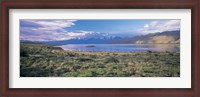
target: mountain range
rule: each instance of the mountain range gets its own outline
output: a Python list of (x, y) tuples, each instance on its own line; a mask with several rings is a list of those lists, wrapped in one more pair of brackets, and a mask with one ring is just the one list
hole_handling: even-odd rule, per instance
[(121, 37), (111, 35), (104, 33), (86, 33), (86, 34), (76, 37), (75, 37), (71, 39), (66, 40), (50, 41), (33, 41), (25, 40), (21, 40), (21, 42), (32, 42), (37, 43), (52, 44), (56, 44), (60, 45), (65, 44), (99, 44), (108, 43), (108, 42), (117, 40), (126, 39)]
[(137, 36), (124, 39), (111, 41), (107, 43), (114, 44), (155, 44), (170, 43), (180, 43), (180, 31), (165, 31), (163, 32), (151, 33), (149, 34)]
[(91, 34), (91, 33), (86, 35), (82, 37), (78, 37), (73, 39), (57, 41), (37, 41), (21, 40), (21, 42), (34, 42), (38, 43), (53, 44), (106, 44), (104, 43), (111, 44), (145, 44), (162, 43), (180, 43), (180, 31), (165, 31), (163, 32), (151, 33), (149, 34), (136, 36), (130, 37), (124, 37), (114, 36), (106, 34), (95, 33)]

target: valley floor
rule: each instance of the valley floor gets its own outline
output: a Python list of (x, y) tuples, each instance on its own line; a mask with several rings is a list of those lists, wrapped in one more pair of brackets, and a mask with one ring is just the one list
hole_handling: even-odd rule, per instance
[(28, 43), (20, 43), (20, 76), (23, 77), (180, 77), (180, 53), (170, 52), (136, 52), (132, 53), (102, 52), (87, 52), (69, 51), (65, 51), (58, 47), (54, 47), (51, 45), (40, 44)]

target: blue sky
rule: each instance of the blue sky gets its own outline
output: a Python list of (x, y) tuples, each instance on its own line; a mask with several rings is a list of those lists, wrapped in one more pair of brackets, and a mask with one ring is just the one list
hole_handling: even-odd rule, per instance
[(152, 33), (167, 31), (178, 30), (180, 29), (180, 20), (43, 20), (39, 19), (35, 20), (23, 19), (21, 20), (20, 21), (20, 38), (21, 40), (42, 41), (52, 41), (67, 40), (72, 39), (78, 37), (82, 37), (87, 36), (91, 34), (96, 33), (104, 34), (112, 36), (122, 36), (124, 37), (129, 36), (129, 37), (137, 35), (142, 35)]

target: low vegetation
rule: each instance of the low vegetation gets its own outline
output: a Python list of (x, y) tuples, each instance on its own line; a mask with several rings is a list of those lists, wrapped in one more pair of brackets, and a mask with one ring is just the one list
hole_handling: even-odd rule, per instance
[(122, 53), (110, 52), (87, 52), (69, 51), (65, 51), (58, 47), (54, 47), (50, 45), (40, 44), (24, 43), (20, 43), (20, 76), (23, 77), (180, 77), (180, 53), (164, 52), (154, 52), (150, 51), (146, 52)]

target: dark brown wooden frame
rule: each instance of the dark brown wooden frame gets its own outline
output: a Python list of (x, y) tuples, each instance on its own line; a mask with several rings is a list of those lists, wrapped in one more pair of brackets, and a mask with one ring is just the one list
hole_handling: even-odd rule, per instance
[[(89, 0), (58, 0), (60, 1), (52, 0), (48, 1), (35, 0), (33, 1), (11, 0), (3, 1), (1, 4), (1, 33), (0, 37), (1, 41), (1, 45), (0, 50), (1, 54), (0, 59), (1, 67), (0, 71), (1, 75), (1, 92), (0, 97), (18, 97), (25, 96), (23, 97), (46, 96), (51, 96), (55, 97), (62, 96), (78, 96), (82, 97), (89, 96), (104, 96), (108, 97), (115, 96), (147, 97), (200, 97), (200, 77), (199, 54), (199, 26), (200, 28), (199, 21), (199, 0), (95, 0), (97, 1)], [(43, 88), (45, 89), (37, 88), (35, 89), (31, 88), (27, 89), (23, 88), (21, 89), (17, 88), (13, 89), (9, 88), (9, 69), (8, 71), (9, 65), (9, 9), (72, 9), (77, 9), (116, 9), (191, 9), (192, 11), (192, 40), (192, 88), (188, 89), (170, 88), (166, 89), (166, 88), (161, 89), (155, 88), (144, 88), (140, 89), (134, 88), (128, 88), (124, 89), (118, 88), (105, 88), (101, 89), (97, 88), (88, 89), (84, 88), (79, 89), (73, 88), (71, 89), (67, 88), (63, 89), (59, 88)]]

